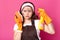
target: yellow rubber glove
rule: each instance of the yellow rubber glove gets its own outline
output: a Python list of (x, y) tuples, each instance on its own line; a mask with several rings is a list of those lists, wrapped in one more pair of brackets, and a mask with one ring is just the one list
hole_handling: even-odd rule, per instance
[(47, 15), (44, 9), (40, 8), (39, 7), (38, 12), (41, 14), (39, 15), (43, 17), (46, 24), (49, 25), (47, 24), (51, 23), (52, 19)]
[(39, 30), (43, 30), (43, 26), (44, 22), (43, 17), (41, 15), (38, 25)]
[(14, 18), (16, 23), (18, 26), (18, 30), (22, 31), (22, 23), (23, 19), (22, 21), (22, 16), (19, 11), (16, 11), (15, 14)]

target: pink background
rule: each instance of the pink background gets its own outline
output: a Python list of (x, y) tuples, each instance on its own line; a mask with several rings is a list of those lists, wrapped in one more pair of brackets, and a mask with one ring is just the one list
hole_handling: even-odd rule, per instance
[[(28, 1), (26, 0), (22, 1), (24, 0), (0, 0), (0, 40), (13, 40), (13, 28), (15, 23), (14, 20), (14, 12), (18, 10), (19, 10), (19, 9), (21, 5), (24, 1)], [(35, 10), (37, 15), (38, 15), (37, 12), (37, 8), (40, 8), (38, 7), (43, 8), (44, 8), (49, 16), (52, 18), (54, 26), (56, 33), (54, 35), (50, 35), (44, 32), (41, 32), (41, 34), (42, 40), (60, 40), (60, 29), (59, 31), (60, 27), (60, 13), (59, 15), (60, 11), (60, 0), (28, 0), (32, 2), (33, 2), (36, 8), (36, 10)]]

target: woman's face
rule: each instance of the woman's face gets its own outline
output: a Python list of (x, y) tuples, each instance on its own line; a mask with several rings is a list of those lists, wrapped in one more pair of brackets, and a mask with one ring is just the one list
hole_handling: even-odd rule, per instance
[(28, 6), (24, 7), (22, 10), (22, 14), (24, 17), (24, 19), (30, 19), (32, 15), (33, 11), (32, 13), (32, 8)]

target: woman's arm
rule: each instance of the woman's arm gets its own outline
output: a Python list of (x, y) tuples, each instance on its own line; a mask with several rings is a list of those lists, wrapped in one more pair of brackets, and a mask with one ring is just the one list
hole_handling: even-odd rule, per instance
[(22, 31), (18, 30), (16, 29), (18, 29), (18, 25), (16, 24), (15, 23), (13, 30), (14, 28), (13, 32), (14, 30), (14, 37), (13, 35), (14, 40), (20, 40), (21, 38)]
[(14, 32), (14, 40), (21, 40), (21, 33), (23, 32), (15, 31)]
[(14, 26), (14, 40), (21, 40), (21, 36), (22, 30), (22, 23), (23, 19), (22, 21), (22, 16), (19, 11), (16, 11), (15, 14), (14, 18), (16, 23)]
[(45, 23), (44, 27), (44, 31), (50, 34), (55, 34), (55, 30), (54, 30), (52, 22), (51, 24), (50, 22), (47, 26)]

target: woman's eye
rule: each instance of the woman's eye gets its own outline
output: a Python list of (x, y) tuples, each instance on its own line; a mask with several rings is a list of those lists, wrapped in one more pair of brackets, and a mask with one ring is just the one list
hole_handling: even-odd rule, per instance
[(31, 12), (31, 10), (28, 10), (28, 12)]
[(31, 10), (24, 10), (24, 12), (31, 12)]
[(26, 12), (26, 10), (23, 11)]

